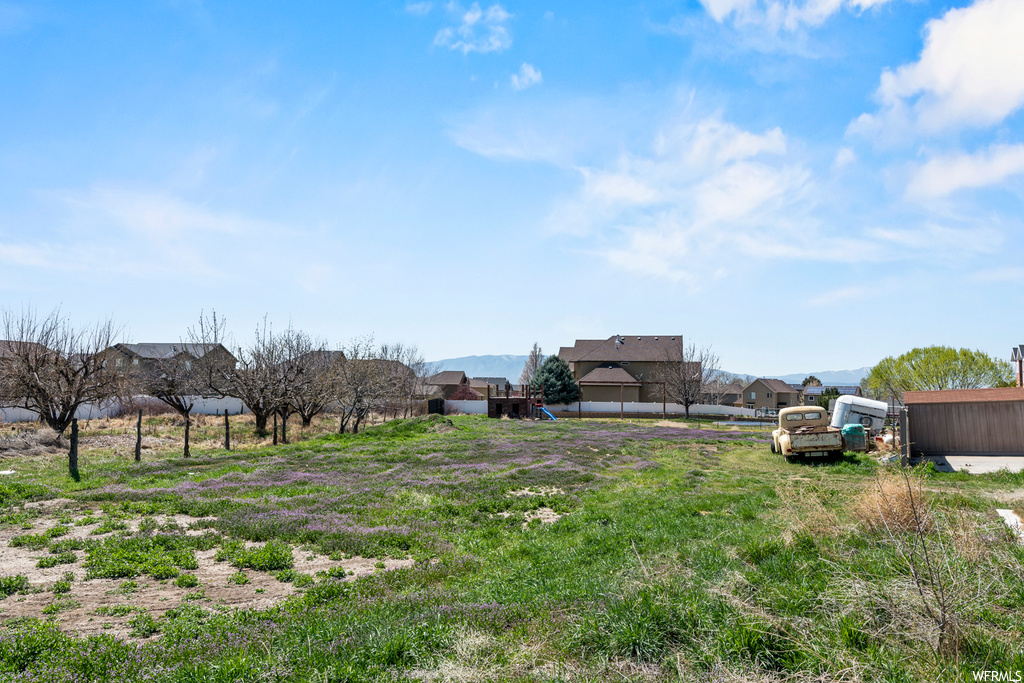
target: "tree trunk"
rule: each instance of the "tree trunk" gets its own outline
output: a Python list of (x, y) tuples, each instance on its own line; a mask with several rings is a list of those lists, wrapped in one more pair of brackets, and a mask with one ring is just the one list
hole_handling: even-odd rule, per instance
[(225, 450), (230, 452), (230, 431), (229, 414), (227, 408), (224, 415), (225, 421)]
[(311, 426), (312, 416), (301, 415), (302, 423), (302, 427), (307, 428)]
[(190, 431), (191, 417), (189, 413), (185, 413), (185, 418), (184, 447), (183, 457), (188, 458), (190, 457)]
[(78, 425), (77, 419), (72, 418), (71, 423), (71, 432), (69, 456), (69, 473), (73, 478), (77, 480), (79, 476), (78, 467), (78, 446), (79, 442)]
[(288, 416), (287, 412), (282, 411), (281, 416), (281, 428), (282, 444), (288, 444), (287, 435), (287, 422)]
[(143, 410), (140, 408), (138, 412), (136, 441), (134, 454), (136, 463), (141, 461), (141, 445), (142, 441), (141, 428), (142, 424)]
[(273, 437), (272, 444), (277, 446), (278, 442), (278, 415), (276, 411), (273, 414)]
[(257, 434), (260, 437), (266, 437), (269, 433), (267, 428), (268, 416), (265, 412), (254, 412), (255, 422)]

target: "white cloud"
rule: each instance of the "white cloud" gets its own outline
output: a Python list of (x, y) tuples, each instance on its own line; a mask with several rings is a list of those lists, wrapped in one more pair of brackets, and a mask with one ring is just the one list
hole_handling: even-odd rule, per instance
[(764, 27), (774, 31), (782, 30), (793, 31), (805, 26), (819, 26), (834, 14), (844, 9), (861, 11), (885, 4), (892, 0), (700, 0), (710, 16), (719, 23), (730, 21), (738, 25), (747, 25)]
[(447, 5), (448, 12), (459, 15), (460, 23), (456, 26), (445, 27), (436, 34), (433, 44), (466, 53), (477, 52), (483, 53), (503, 51), (511, 46), (512, 39), (506, 23), (513, 17), (500, 4), (494, 4), (483, 11), (475, 1), (466, 11), (456, 3), (452, 2)]
[(1024, 145), (994, 145), (986, 150), (973, 154), (963, 154), (933, 158), (914, 170), (906, 191), (907, 196), (914, 199), (925, 199), (945, 196), (961, 189), (985, 187), (996, 184), (1011, 176), (1024, 173)]
[(410, 14), (417, 16), (424, 16), (430, 13), (434, 3), (425, 1), (423, 2), (411, 2), (406, 4), (405, 11)]
[(520, 68), (518, 73), (511, 75), (511, 83), (513, 88), (517, 90), (521, 90), (542, 82), (542, 73), (532, 65), (527, 63), (523, 63)]
[(943, 17), (928, 21), (924, 46), (919, 61), (883, 72), (876, 95), (882, 106), (877, 114), (863, 114), (851, 126), (851, 131), (886, 140), (901, 140), (909, 133), (934, 134), (964, 127), (984, 127), (999, 123), (1024, 104), (1024, 3), (1019, 0), (977, 0), (972, 6), (948, 11)]
[(834, 170), (840, 170), (856, 162), (857, 158), (856, 152), (851, 147), (841, 147), (837, 152), (832, 165)]
[(868, 229), (865, 234), (867, 238), (876, 244), (881, 251), (886, 251), (894, 248), (907, 251), (913, 254), (941, 254), (954, 258), (961, 258), (964, 254), (973, 253), (979, 254), (995, 252), (1003, 240), (1001, 235), (997, 230), (984, 225), (959, 228), (933, 224), (926, 224), (920, 227), (885, 228), (879, 227)]

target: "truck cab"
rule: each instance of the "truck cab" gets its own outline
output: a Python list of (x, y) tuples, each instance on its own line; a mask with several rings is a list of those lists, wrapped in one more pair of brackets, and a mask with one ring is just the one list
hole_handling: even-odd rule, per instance
[(843, 450), (843, 442), (841, 430), (829, 426), (828, 412), (823, 408), (811, 406), (799, 406), (782, 409), (778, 416), (778, 428), (772, 432), (772, 452), (781, 454), (789, 458), (796, 456), (824, 457), (841, 454)]

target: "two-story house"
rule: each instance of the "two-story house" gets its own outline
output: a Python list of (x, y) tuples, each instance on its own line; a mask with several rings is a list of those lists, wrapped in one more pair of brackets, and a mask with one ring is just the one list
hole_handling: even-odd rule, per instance
[(779, 379), (759, 378), (744, 387), (742, 398), (744, 407), (761, 411), (777, 411), (783, 408), (800, 405), (801, 389), (793, 386)]
[[(662, 389), (660, 385), (642, 383), (657, 381), (658, 370), (667, 370), (667, 365), (683, 363), (682, 335), (656, 336), (637, 336), (615, 335), (604, 340), (577, 340), (573, 346), (560, 348), (558, 355), (568, 363), (574, 377), (580, 385), (582, 401), (662, 402)], [(693, 371), (699, 375), (700, 369), (698, 365)]]

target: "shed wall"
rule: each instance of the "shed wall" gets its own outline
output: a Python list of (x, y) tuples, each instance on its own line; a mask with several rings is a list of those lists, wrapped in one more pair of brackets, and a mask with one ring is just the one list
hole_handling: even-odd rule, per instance
[(1000, 402), (908, 404), (909, 436), (914, 454), (938, 455), (945, 454), (975, 454), (1024, 455), (1024, 402), (1018, 401)]

